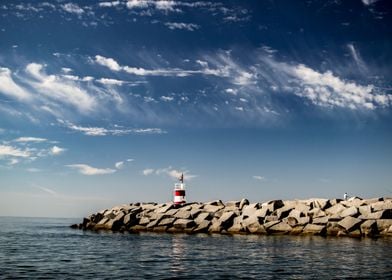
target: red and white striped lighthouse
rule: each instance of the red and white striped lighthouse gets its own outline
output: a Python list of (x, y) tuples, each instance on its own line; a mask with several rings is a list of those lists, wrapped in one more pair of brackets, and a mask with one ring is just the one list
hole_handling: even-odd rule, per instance
[(182, 173), (181, 176), (179, 179), (180, 183), (176, 183), (174, 187), (174, 205), (180, 205), (186, 203), (185, 194), (185, 190), (184, 177)]

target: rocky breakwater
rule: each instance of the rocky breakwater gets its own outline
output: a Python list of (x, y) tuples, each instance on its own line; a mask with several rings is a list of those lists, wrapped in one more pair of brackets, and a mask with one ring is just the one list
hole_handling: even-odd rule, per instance
[(392, 198), (361, 199), (356, 197), (348, 200), (332, 199), (316, 199), (284, 201), (278, 200), (250, 204), (248, 200), (223, 202), (219, 200), (205, 203), (188, 203), (177, 207), (171, 203), (158, 204), (154, 203), (134, 203), (127, 205), (117, 206), (111, 209), (103, 210), (83, 219), (83, 223), (70, 226), (78, 229), (99, 231), (104, 230), (124, 232), (138, 232), (145, 231), (179, 233), (214, 233), (237, 234), (280, 234), (362, 237), (392, 236)]

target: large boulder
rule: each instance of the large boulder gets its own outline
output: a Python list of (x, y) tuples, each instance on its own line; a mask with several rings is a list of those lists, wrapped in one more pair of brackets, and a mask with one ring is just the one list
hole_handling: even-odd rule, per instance
[(368, 220), (364, 222), (360, 225), (360, 229), (361, 231), (363, 236), (373, 236), (377, 234), (378, 232), (377, 224), (375, 220)]
[(293, 206), (289, 205), (285, 206), (284, 206), (276, 210), (275, 212), (278, 219), (279, 220), (283, 219), (283, 218), (287, 217), (293, 208)]
[(331, 204), (329, 200), (327, 199), (314, 199), (312, 203), (313, 208), (317, 208), (323, 210), (324, 210), (329, 207), (331, 206)]
[(239, 207), (240, 210), (242, 210), (244, 206), (245, 206), (249, 205), (249, 201), (247, 199), (243, 198), (240, 202)]
[(333, 206), (326, 209), (325, 212), (329, 215), (333, 216), (340, 215), (340, 213), (347, 209), (346, 207), (341, 204), (337, 204), (333, 205)]
[(338, 221), (338, 225), (345, 229), (347, 231), (352, 231), (359, 227), (360, 223), (361, 225), (362, 220), (360, 219), (349, 216), (348, 216), (339, 222)]
[(191, 211), (185, 211), (181, 209), (174, 215), (175, 218), (184, 219), (190, 219), (191, 217)]
[(373, 212), (384, 210), (392, 210), (392, 201), (381, 201), (373, 203), (369, 206), (371, 206)]
[(211, 221), (207, 220), (203, 220), (201, 223), (197, 224), (196, 228), (194, 228), (193, 232), (196, 233), (207, 233), (209, 229), (209, 228), (211, 225)]
[(326, 233), (326, 229), (327, 229), (325, 225), (307, 224), (303, 229), (302, 233), (304, 234), (315, 235), (325, 235)]
[(105, 224), (105, 228), (113, 231), (117, 231), (118, 230), (124, 225), (123, 222), (125, 216), (124, 212), (120, 211), (113, 219), (111, 219)]
[(218, 221), (223, 229), (227, 229), (233, 225), (233, 221), (236, 216), (237, 215), (233, 212), (225, 212), (219, 219)]
[(280, 222), (268, 228), (268, 233), (273, 234), (287, 234), (291, 232), (292, 231), (292, 227), (288, 224), (284, 222)]
[(203, 222), (206, 221), (211, 221), (213, 217), (212, 216), (210, 213), (206, 212), (203, 212), (199, 214), (195, 220), (194, 218), (195, 223), (199, 225)]
[(193, 228), (196, 225), (194, 221), (189, 219), (178, 219), (173, 223), (174, 228), (181, 229)]
[(340, 217), (344, 218), (348, 216), (355, 217), (357, 217), (359, 212), (358, 213), (358, 208), (356, 206), (352, 206), (344, 210), (339, 214), (340, 216)]

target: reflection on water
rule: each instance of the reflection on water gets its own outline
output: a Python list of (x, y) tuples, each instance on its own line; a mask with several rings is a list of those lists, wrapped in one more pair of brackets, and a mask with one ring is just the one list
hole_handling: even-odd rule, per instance
[(230, 278), (295, 279), (392, 279), (392, 265), (390, 260), (392, 247), (392, 239), (366, 239), (276, 236), (238, 235), (239, 236), (201, 234), (197, 235), (143, 233), (145, 234), (94, 233), (69, 229), (68, 225), (78, 221), (46, 219), (30, 219), (0, 218), (0, 279), (31, 278), (45, 277), (51, 279), (70, 278), (117, 279), (166, 279), (171, 278), (194, 279), (226, 279)]

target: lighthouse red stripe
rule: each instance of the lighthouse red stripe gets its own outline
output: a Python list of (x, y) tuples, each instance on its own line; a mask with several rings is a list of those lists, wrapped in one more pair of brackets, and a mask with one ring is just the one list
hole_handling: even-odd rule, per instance
[(175, 190), (174, 193), (175, 196), (185, 196), (185, 190)]

